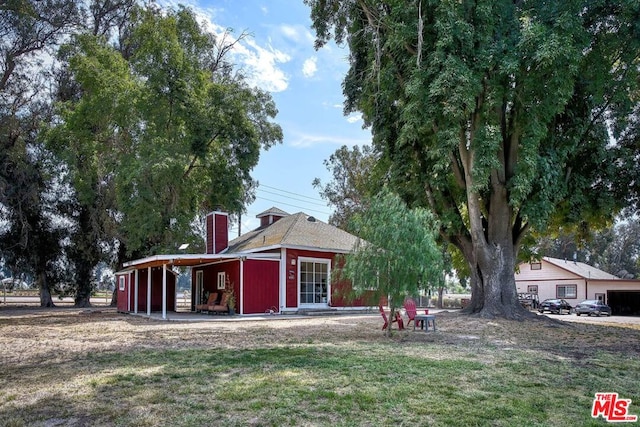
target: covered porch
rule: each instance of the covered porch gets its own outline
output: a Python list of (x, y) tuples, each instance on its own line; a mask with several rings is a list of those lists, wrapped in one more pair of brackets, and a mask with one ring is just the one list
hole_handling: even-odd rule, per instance
[[(272, 254), (234, 254), (181, 254), (157, 255), (127, 262), (123, 265), (125, 269), (117, 273), (118, 293), (118, 311), (136, 314), (141, 313), (151, 317), (153, 313), (159, 313), (162, 319), (168, 320), (168, 312), (172, 312), (172, 317), (176, 317), (176, 277), (172, 267), (186, 267), (199, 269), (209, 266), (224, 264), (238, 264), (242, 273), (245, 269), (241, 267), (249, 260), (278, 260), (280, 256)], [(235, 292), (238, 297), (238, 302), (241, 309), (240, 313), (243, 314), (245, 286), (245, 275), (241, 273), (235, 285)], [(199, 298), (199, 294), (193, 293), (192, 308)], [(193, 282), (191, 288), (195, 292)]]

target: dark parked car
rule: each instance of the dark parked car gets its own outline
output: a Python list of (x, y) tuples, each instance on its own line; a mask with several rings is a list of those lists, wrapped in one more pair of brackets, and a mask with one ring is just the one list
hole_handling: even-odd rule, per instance
[(602, 315), (611, 316), (611, 308), (599, 300), (585, 300), (577, 305), (575, 308), (575, 312), (578, 317), (582, 314), (595, 315), (599, 316)]
[(570, 313), (572, 306), (568, 302), (563, 299), (547, 299), (538, 305), (538, 310), (541, 314), (545, 311), (552, 313), (562, 314), (562, 311), (567, 311), (565, 312)]

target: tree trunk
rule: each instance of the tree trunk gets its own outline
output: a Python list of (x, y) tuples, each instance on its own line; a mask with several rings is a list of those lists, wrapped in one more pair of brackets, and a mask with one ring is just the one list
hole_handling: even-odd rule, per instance
[(40, 295), (40, 307), (55, 307), (48, 284), (46, 276), (46, 272), (42, 271), (37, 274), (36, 281), (39, 289)]
[(472, 297), (470, 303), (463, 311), (469, 314), (477, 314), (485, 318), (492, 318), (501, 317), (511, 319), (523, 319), (530, 316), (530, 313), (523, 309), (518, 300), (515, 279), (515, 256), (509, 247), (497, 245), (485, 249), (482, 257), (486, 261), (471, 268), (471, 281)]
[(490, 192), (486, 199), (475, 189), (472, 173), (475, 153), (461, 144), (460, 151), (465, 167), (465, 178), (467, 185), (467, 202), (469, 213), (469, 236), (460, 238), (463, 253), (469, 264), (471, 273), (472, 299), (466, 312), (477, 314), (485, 318), (500, 317), (510, 319), (523, 319), (531, 314), (519, 304), (515, 282), (515, 266), (517, 250), (518, 233), (514, 231), (514, 214), (509, 202), (509, 192), (505, 184), (505, 171), (495, 169), (490, 178)]
[(387, 326), (385, 330), (385, 337), (390, 337), (392, 333), (391, 329), (392, 325), (392, 319), (391, 314), (392, 310), (390, 310), (390, 313), (388, 319)]
[(117, 306), (117, 302), (118, 286), (116, 282), (116, 285), (112, 294), (112, 298), (110, 304), (111, 307), (115, 307)]
[(90, 295), (89, 297), (85, 296), (79, 297), (81, 296), (76, 296), (74, 300), (74, 307), (79, 308), (85, 308), (92, 307), (92, 305), (90, 301)]
[(94, 190), (94, 197), (91, 203), (79, 206), (78, 225), (78, 229), (73, 238), (75, 247), (72, 261), (76, 269), (76, 280), (74, 304), (78, 308), (91, 307), (90, 297), (93, 291), (93, 270), (101, 258), (98, 241), (101, 234), (100, 227), (95, 223), (100, 223), (101, 216), (98, 212), (101, 210), (100, 199), (100, 187), (95, 181), (92, 187)]
[(470, 267), (470, 277), (471, 299), (469, 304), (464, 310), (464, 312), (471, 313), (475, 313), (479, 312), (482, 308), (484, 304), (484, 289), (480, 277), (480, 273), (476, 263), (469, 261)]
[(90, 300), (92, 289), (91, 279), (92, 277), (92, 266), (80, 259), (76, 264), (78, 271), (76, 279), (78, 282), (76, 289), (76, 294), (74, 300), (74, 306), (78, 308), (92, 307)]
[(501, 317), (511, 319), (521, 319), (529, 315), (518, 302), (515, 280), (515, 256), (513, 253), (513, 244), (504, 246), (497, 245), (493, 248), (487, 247), (485, 257), (487, 261), (479, 265), (480, 275), (479, 287), (480, 285), (484, 295), (482, 307), (479, 313), (481, 317), (490, 318)]
[(387, 327), (385, 331), (385, 336), (389, 338), (392, 334), (392, 329), (393, 321), (395, 318), (395, 309), (390, 303), (389, 305), (390, 311), (388, 319), (388, 323)]
[(80, 296), (81, 295), (77, 295), (74, 299), (74, 307), (79, 308), (85, 308), (92, 307), (92, 305), (90, 301), (90, 295), (88, 296), (84, 295)]

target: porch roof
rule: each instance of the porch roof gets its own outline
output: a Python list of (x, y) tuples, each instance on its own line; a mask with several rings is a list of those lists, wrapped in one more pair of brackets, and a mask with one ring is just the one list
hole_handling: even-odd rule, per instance
[(126, 269), (130, 268), (139, 269), (153, 267), (157, 267), (165, 265), (180, 266), (195, 266), (228, 260), (245, 259), (280, 259), (280, 254), (252, 254), (236, 253), (230, 254), (227, 253), (223, 254), (174, 254), (156, 255), (127, 262), (122, 265)]

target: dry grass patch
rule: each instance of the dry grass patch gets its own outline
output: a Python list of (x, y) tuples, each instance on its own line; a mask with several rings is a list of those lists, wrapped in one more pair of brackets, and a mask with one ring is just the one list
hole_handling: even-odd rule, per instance
[(0, 425), (24, 426), (143, 425), (380, 425), (385, 424), (454, 425), (601, 425), (601, 420), (591, 420), (589, 410), (595, 391), (615, 391), (632, 400), (632, 413), (639, 414), (640, 331), (631, 328), (559, 322), (540, 317), (526, 322), (480, 319), (445, 313), (438, 314), (438, 333), (405, 331), (384, 338), (379, 315), (365, 315), (241, 322), (180, 323), (155, 321), (105, 310), (88, 314), (77, 309), (0, 311), (0, 358), (3, 368), (0, 378)]

